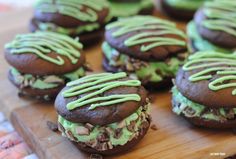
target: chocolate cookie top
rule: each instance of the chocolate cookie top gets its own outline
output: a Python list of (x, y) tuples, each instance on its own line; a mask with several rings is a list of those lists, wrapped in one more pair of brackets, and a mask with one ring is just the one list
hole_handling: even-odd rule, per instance
[(36, 3), (35, 7), (35, 11), (34, 18), (39, 21), (46, 22), (51, 22), (63, 27), (68, 27), (68, 28), (81, 26), (82, 25), (86, 25), (91, 23), (95, 23), (103, 24), (107, 22), (111, 18), (109, 12), (109, 3), (105, 0), (40, 0)]
[(177, 29), (174, 23), (151, 16), (133, 16), (135, 17), (123, 18), (106, 26), (106, 31), (105, 36), (106, 40), (110, 45), (121, 53), (127, 54), (136, 58), (149, 61), (160, 60), (164, 60), (169, 57), (177, 55), (178, 53), (182, 53), (186, 51), (186, 35), (181, 30)]
[(226, 108), (236, 108), (236, 54), (226, 54), (215, 52), (207, 52), (199, 52), (193, 55), (191, 55), (185, 65), (179, 71), (176, 78), (176, 85), (178, 89), (184, 96), (193, 101), (208, 107), (217, 108), (225, 107)]
[(195, 18), (194, 19), (198, 27), (198, 30), (202, 37), (203, 37), (213, 43), (223, 47), (231, 48), (235, 48), (236, 46), (236, 1), (228, 0), (215, 0), (212, 2), (205, 2), (203, 7), (195, 14)]
[(37, 32), (33, 33), (17, 35), (13, 41), (5, 45), (5, 57), (8, 62), (22, 73), (32, 74), (39, 75), (47, 75), (54, 74), (54, 75), (66, 73), (71, 72), (81, 67), (84, 62), (84, 55), (80, 53), (83, 46), (78, 41), (71, 38), (67, 36), (55, 33), (49, 32)]
[(140, 81), (128, 78), (126, 73), (120, 72), (122, 73), (111, 74), (113, 73), (105, 73), (90, 75), (71, 82), (63, 89), (57, 97), (55, 104), (58, 114), (69, 121), (83, 123), (89, 123), (95, 125), (104, 125), (120, 121), (135, 112), (139, 107), (147, 104), (146, 97), (147, 99), (147, 94), (145, 90), (141, 85)]

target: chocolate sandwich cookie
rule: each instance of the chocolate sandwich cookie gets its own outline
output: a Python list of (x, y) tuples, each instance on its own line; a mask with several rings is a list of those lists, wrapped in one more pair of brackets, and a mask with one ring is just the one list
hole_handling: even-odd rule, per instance
[(213, 50), (221, 52), (228, 53), (232, 52), (236, 50), (236, 20), (235, 16), (236, 12), (236, 1), (228, 0), (216, 0), (204, 3), (203, 7), (199, 9), (196, 13), (194, 17), (194, 21), (190, 22), (187, 27), (187, 33), (189, 38), (190, 52), (200, 51)]
[(165, 12), (167, 14), (171, 17), (182, 20), (188, 20), (192, 19), (195, 12), (199, 7), (201, 7), (205, 0), (161, 0), (161, 4), (162, 8)]
[(173, 95), (172, 102), (173, 108), (173, 112), (177, 114), (182, 116), (194, 124), (200, 126), (212, 128), (236, 128), (236, 54), (226, 54), (217, 52), (209, 51), (204, 52), (198, 52), (188, 58), (188, 60), (179, 71), (175, 81), (175, 85), (172, 90)]
[(12, 67), (9, 72), (8, 78), (15, 86), (19, 88), (20, 93), (33, 97), (40, 98), (48, 100), (54, 98), (64, 86), (66, 82), (73, 81), (85, 75), (85, 71), (83, 66), (85, 62), (85, 57), (81, 52), (82, 48), (82, 44), (75, 40), (69, 37), (64, 35), (51, 32), (36, 32), (34, 33), (17, 35), (13, 41), (5, 45), (5, 57), (7, 61)]
[(114, 74), (110, 73), (93, 74), (68, 83), (64, 89), (60, 93), (57, 97), (55, 102), (55, 106), (58, 113), (58, 119), (59, 129), (63, 135), (73, 142), (80, 149), (92, 153), (97, 153), (106, 155), (110, 155), (126, 151), (128, 151), (144, 137), (150, 125), (150, 116), (148, 112), (149, 106), (150, 104), (148, 99), (146, 90), (141, 85), (140, 81), (128, 78), (126, 73), (122, 72)]
[(153, 12), (154, 5), (152, 0), (109, 0), (111, 8), (111, 13), (114, 18), (121, 17), (126, 17), (135, 15), (139, 14), (144, 15), (152, 14)]
[(129, 75), (142, 81), (143, 85), (147, 87), (154, 88), (166, 87), (166, 84), (171, 83), (171, 78), (173, 78), (178, 70), (179, 66), (185, 58), (187, 49), (186, 44), (186, 35), (182, 31), (178, 29), (174, 23), (165, 20), (150, 16), (136, 16), (128, 18), (123, 18), (106, 26), (105, 41), (102, 46), (103, 54), (104, 54), (103, 65), (105, 70), (111, 72), (126, 71)]
[(102, 36), (103, 27), (106, 23), (110, 21), (111, 17), (109, 6), (109, 2), (106, 0), (38, 0), (35, 6), (34, 16), (31, 21), (30, 26), (30, 30), (33, 32), (37, 30), (58, 32), (59, 33), (68, 35), (72, 37), (76, 37), (79, 36), (80, 40), (83, 44), (89, 44), (93, 41)]

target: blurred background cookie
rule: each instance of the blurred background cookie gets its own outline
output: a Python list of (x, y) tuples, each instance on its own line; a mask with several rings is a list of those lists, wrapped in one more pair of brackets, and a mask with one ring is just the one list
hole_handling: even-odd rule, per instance
[(190, 51), (193, 52), (198, 51), (213, 50), (228, 53), (230, 53), (236, 50), (236, 22), (235, 18), (236, 10), (236, 1), (228, 0), (220, 1), (222, 0), (215, 0), (213, 1), (205, 2), (202, 8), (199, 9), (194, 16), (194, 20), (188, 24), (187, 28), (187, 32), (189, 39)]
[(47, 31), (52, 31), (68, 35), (72, 37), (79, 37), (81, 42), (84, 44), (90, 44), (102, 36), (103, 27), (112, 18), (110, 13), (109, 4), (106, 0), (76, 0), (78, 1), (72, 0), (38, 0), (35, 5), (35, 9), (34, 16), (31, 21), (30, 26), (30, 31), (34, 32), (34, 31), (38, 30)]

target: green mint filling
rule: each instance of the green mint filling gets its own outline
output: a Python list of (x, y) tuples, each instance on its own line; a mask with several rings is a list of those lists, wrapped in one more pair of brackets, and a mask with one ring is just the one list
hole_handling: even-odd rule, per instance
[(21, 74), (17, 69), (13, 68), (11, 68), (11, 72), (14, 78), (15, 82), (25, 87), (29, 86), (36, 89), (49, 89), (58, 87), (61, 84), (65, 84), (66, 82), (65, 80), (73, 81), (85, 75), (85, 72), (83, 68), (82, 67), (77, 70), (73, 72), (65, 74), (61, 76), (52, 75), (40, 77), (36, 77), (30, 74)]
[[(172, 92), (173, 100), (181, 104), (178, 106), (174, 106), (173, 108), (173, 112), (174, 112), (178, 115), (180, 115), (182, 113), (187, 117), (198, 117), (203, 118), (209, 120), (214, 120), (218, 121), (222, 120), (223, 117), (225, 121), (227, 118), (227, 114), (225, 109), (223, 108), (221, 108), (217, 109), (219, 113), (219, 115), (214, 114), (213, 111), (203, 112), (206, 108), (205, 106), (201, 105), (190, 100), (183, 96), (178, 90), (176, 86), (175, 85), (172, 89)], [(194, 114), (189, 114), (188, 110), (189, 110), (190, 107), (190, 110), (194, 110)], [(235, 115), (236, 113), (236, 108), (233, 108), (232, 110)]]
[[(198, 33), (196, 25), (194, 22), (195, 21), (191, 21), (187, 26), (187, 34), (190, 40), (191, 39), (193, 41), (194, 47), (195, 47), (200, 51), (214, 50), (217, 51), (224, 53), (232, 53), (232, 50), (220, 47), (213, 44), (207, 40), (203, 39), (199, 33)], [(190, 46), (190, 51), (192, 52), (191, 48)]]
[[(115, 138), (115, 131), (111, 131), (109, 134), (109, 140), (113, 146), (120, 145), (124, 145), (134, 137), (143, 121), (147, 119), (144, 118), (143, 120), (141, 117), (143, 113), (147, 114), (146, 113), (149, 111), (147, 110), (144, 112), (142, 107), (140, 107), (137, 111), (123, 120), (122, 122), (125, 122), (125, 126), (123, 127), (122, 128), (122, 132), (120, 137), (119, 138)], [(69, 121), (65, 119), (61, 116), (59, 114), (58, 118), (58, 122), (62, 125), (65, 130), (66, 134), (65, 133), (61, 133), (65, 136), (69, 137), (71, 136), (66, 133), (69, 131), (72, 133), (73, 137), (77, 139), (77, 141), (84, 142), (86, 142), (95, 141), (105, 128), (107, 129), (108, 128), (113, 130), (117, 130), (119, 126), (119, 122), (117, 123), (113, 123), (102, 127), (100, 126), (94, 126), (92, 130), (86, 135), (79, 135), (76, 130), (77, 130), (78, 127), (85, 127), (85, 125), (81, 123), (74, 123)], [(135, 127), (134, 132), (129, 131), (127, 127), (133, 121), (135, 121)], [(149, 105), (150, 104), (146, 105), (149, 106)]]
[(173, 7), (180, 9), (190, 10), (192, 11), (193, 9), (193, 11), (198, 9), (204, 2), (204, 0), (165, 0), (167, 4)]
[(137, 15), (142, 9), (146, 9), (151, 8), (153, 7), (153, 3), (152, 0), (142, 0), (139, 2), (116, 2), (110, 1), (111, 10), (111, 14), (116, 17), (125, 17), (133, 15)]
[[(176, 72), (177, 72), (179, 67), (183, 62), (179, 61), (176, 57), (172, 57), (168, 63), (168, 64), (165, 62), (146, 62), (146, 66), (142, 66), (138, 69), (136, 69), (133, 71), (140, 80), (144, 79), (149, 78), (150, 81), (155, 82), (162, 81), (163, 79), (163, 77), (170, 77), (175, 76)], [(102, 49), (105, 56), (109, 61), (109, 65), (117, 67), (116, 66), (126, 65), (129, 58), (130, 57), (126, 55), (121, 53), (117, 53), (119, 52), (113, 48), (106, 42), (105, 41), (102, 45)], [(114, 60), (113, 56), (118, 56), (118, 59)]]
[(39, 28), (39, 30), (46, 31), (52, 31), (57, 32), (68, 35), (73, 34), (80, 34), (86, 32), (90, 32), (96, 30), (100, 28), (100, 25), (97, 23), (88, 24), (83, 26), (79, 26), (76, 28), (64, 28), (56, 25), (52, 23), (44, 23), (40, 22), (38, 26)]

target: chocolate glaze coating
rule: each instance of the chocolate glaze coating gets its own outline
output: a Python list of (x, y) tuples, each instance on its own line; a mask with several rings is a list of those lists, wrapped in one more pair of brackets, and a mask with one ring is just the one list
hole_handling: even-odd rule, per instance
[(194, 17), (194, 20), (197, 26), (198, 31), (203, 38), (206, 39), (212, 43), (222, 47), (229, 48), (235, 48), (236, 46), (236, 37), (225, 32), (217, 30), (211, 30), (201, 25), (203, 21), (207, 19), (208, 18), (204, 15), (203, 8), (200, 8), (196, 13)]
[(161, 1), (161, 6), (163, 10), (167, 15), (176, 19), (181, 20), (187, 21), (192, 19), (195, 12), (195, 11), (186, 10), (182, 9), (175, 8), (167, 4), (165, 0), (161, 0), (160, 3)]
[[(65, 87), (59, 94), (56, 99), (55, 103), (55, 107), (59, 115), (60, 115), (67, 120), (77, 123), (89, 123), (93, 125), (105, 125), (116, 122), (120, 121), (125, 118), (132, 114), (141, 106), (143, 106), (147, 104), (146, 97), (147, 99), (147, 93), (145, 89), (141, 86), (137, 87), (127, 87), (121, 86), (112, 89), (103, 93), (102, 96), (105, 96), (113, 94), (139, 94), (142, 100), (138, 102), (134, 101), (129, 101), (125, 102), (96, 108), (93, 110), (89, 110), (90, 104), (80, 107), (70, 111), (66, 107), (66, 105), (70, 102), (80, 98), (84, 96), (84, 94), (77, 96), (78, 97), (64, 98), (61, 93), (63, 92), (63, 91), (68, 89), (68, 87)], [(129, 78), (125, 78), (123, 79), (119, 79), (122, 80), (126, 80)]]
[[(81, 55), (76, 64), (72, 64), (70, 60), (66, 57), (65, 56), (61, 56), (61, 58), (66, 62), (62, 65), (58, 65), (42, 59), (36, 55), (31, 53), (17, 54), (12, 54), (8, 51), (10, 50), (5, 50), (5, 57), (8, 63), (14, 67), (22, 73), (36, 75), (41, 75), (39, 76), (48, 75), (58, 75), (72, 72), (76, 70), (84, 64), (85, 60), (85, 57), (82, 52)], [(55, 58), (59, 55), (51, 51), (51, 53), (47, 54), (49, 56)]]
[[(119, 28), (112, 28), (114, 29), (107, 30), (105, 33), (105, 39), (109, 44), (111, 46), (117, 50), (118, 52), (126, 54), (132, 57), (140, 59), (146, 61), (153, 61), (164, 60), (169, 57), (174, 56), (175, 56), (179, 53), (182, 53), (186, 51), (188, 49), (184, 46), (162, 46), (153, 48), (148, 51), (145, 52), (145, 53), (140, 50), (140, 49), (142, 45), (137, 45), (129, 47), (125, 46), (124, 42), (127, 38), (131, 37), (136, 34), (140, 32), (138, 31), (134, 31), (118, 37), (113, 37), (112, 34), (114, 32)], [(162, 36), (165, 37), (174, 37), (174, 38), (183, 40), (180, 36), (167, 34)], [(144, 31), (142, 32), (148, 32), (153, 31), (148, 29)]]
[[(181, 94), (190, 100), (210, 108), (234, 108), (236, 107), (236, 103), (235, 96), (232, 95), (232, 90), (235, 88), (226, 88), (221, 90), (215, 91), (210, 90), (208, 86), (209, 82), (208, 80), (205, 80), (194, 82), (189, 81), (188, 78), (198, 70), (193, 71), (189, 71), (187, 72), (182, 69), (181, 68), (177, 74), (176, 81), (176, 85)], [(214, 74), (213, 79), (218, 75)]]
[(38, 97), (36, 98), (44, 99), (44, 96), (48, 96), (48, 97), (50, 100), (55, 98), (60, 91), (64, 86), (65, 85), (61, 85), (57, 87), (49, 89), (38, 89), (30, 87), (21, 88), (20, 85), (15, 82), (13, 76), (9, 70), (8, 74), (8, 78), (13, 85), (17, 87), (20, 91), (22, 93), (27, 96), (35, 98)]
[(149, 120), (149, 125), (146, 127), (141, 128), (139, 131), (139, 133), (140, 133), (138, 137), (133, 139), (132, 140), (127, 142), (126, 144), (121, 146), (121, 145), (116, 146), (112, 149), (107, 150), (103, 151), (97, 151), (97, 150), (87, 146), (80, 142), (79, 143), (75, 142), (73, 142), (77, 147), (79, 149), (89, 153), (92, 153), (106, 155), (113, 155), (123, 153), (131, 150), (134, 146), (138, 144), (145, 135), (147, 132), (150, 125), (150, 117)]

